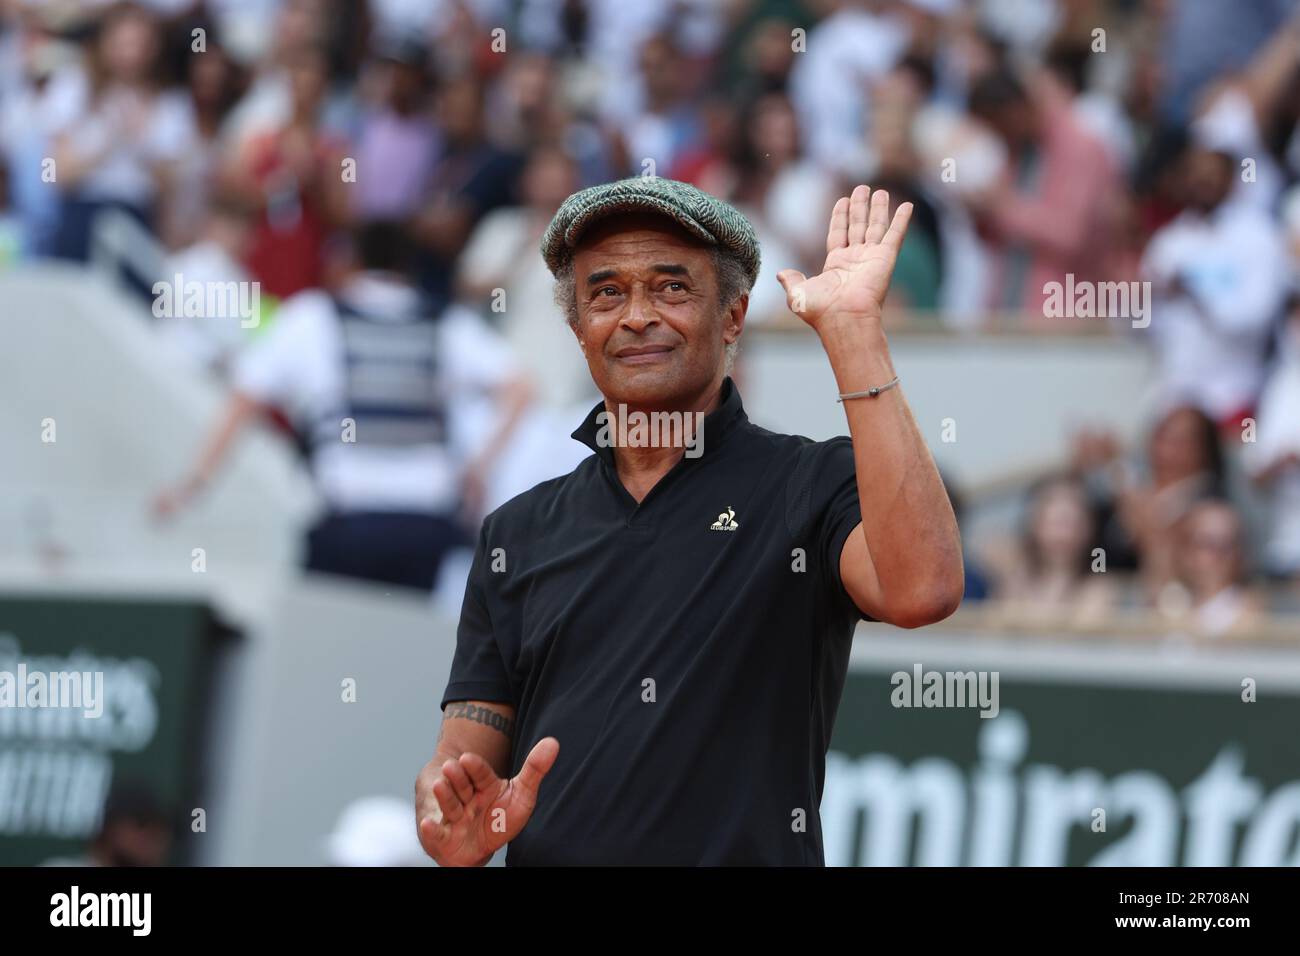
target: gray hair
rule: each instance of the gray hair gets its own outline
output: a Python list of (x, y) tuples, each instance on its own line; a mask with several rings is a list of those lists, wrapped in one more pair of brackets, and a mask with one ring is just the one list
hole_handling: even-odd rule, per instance
[[(737, 256), (720, 247), (711, 247), (710, 252), (713, 260), (718, 287), (718, 307), (727, 311), (743, 295), (748, 294), (751, 290), (743, 264)], [(554, 300), (571, 328), (576, 328), (578, 321), (576, 278), (572, 256), (565, 259), (555, 277)], [(739, 341), (728, 344), (725, 348), (725, 372), (730, 374), (739, 345)]]

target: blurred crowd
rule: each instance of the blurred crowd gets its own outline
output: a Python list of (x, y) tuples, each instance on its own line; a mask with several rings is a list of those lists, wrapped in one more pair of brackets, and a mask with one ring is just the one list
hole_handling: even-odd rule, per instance
[[(1300, 15), (1294, 0), (0, 0), (0, 260), (92, 258), (106, 212), (138, 225), (168, 264), (164, 272), (202, 281), (257, 281), (263, 321), (171, 323), (180, 344), (201, 365), (282, 399), (275, 383), (309, 337), (301, 329), (283, 340), (278, 359), (240, 371), (243, 353), (275, 333), (282, 304), (353, 281), (357, 271), (400, 269), (429, 312), (483, 323), (519, 376), (477, 376), (475, 383), (566, 414), (596, 397), (551, 296), (551, 280), (536, 250), (558, 203), (577, 188), (630, 175), (660, 175), (692, 182), (744, 210), (759, 232), (764, 268), (748, 309), (756, 325), (788, 320), (779, 269), (820, 270), (826, 210), (859, 181), (916, 205), (892, 286), (889, 322), (974, 332), (1001, 322), (1029, 330), (1079, 329), (1081, 322), (1152, 351), (1155, 412), (1145, 447), (1126, 453), (1112, 435), (1086, 432), (1076, 442), (1076, 456), (1029, 494), (1023, 535), (1014, 547), (971, 554), (971, 597), (1002, 597), (1005, 608), (1081, 621), (1098, 619), (1120, 601), (1093, 565), (1101, 548), (1109, 570), (1134, 571), (1139, 602), (1213, 632), (1245, 627), (1261, 602), (1248, 583), (1300, 580)], [(1146, 327), (1128, 312), (1063, 318), (1050, 305), (1049, 287), (1145, 282)], [(481, 501), (486, 456), (457, 479)], [(489, 349), (486, 337), (457, 333), (462, 350)], [(506, 484), (514, 492), (541, 478), (526, 469)], [(386, 301), (384, 289), (366, 288), (366, 302)]]

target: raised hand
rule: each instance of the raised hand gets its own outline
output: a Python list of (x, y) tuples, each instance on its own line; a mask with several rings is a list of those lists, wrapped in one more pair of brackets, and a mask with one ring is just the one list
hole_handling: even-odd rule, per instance
[(890, 224), (888, 215), (889, 199), (887, 192), (860, 185), (853, 190), (851, 197), (841, 197), (833, 207), (827, 238), (827, 255), (822, 272), (811, 279), (794, 269), (782, 270), (777, 277), (785, 289), (789, 308), (815, 329), (821, 331), (825, 323), (846, 320), (852, 322), (880, 319), (891, 276), (913, 209), (911, 202), (900, 205)]
[(499, 848), (515, 838), (527, 823), (536, 805), (539, 786), (558, 756), (559, 742), (548, 736), (535, 744), (516, 777), (507, 780), (498, 776), (484, 759), (477, 754), (465, 753), (457, 759), (427, 765), (419, 780), (418, 830), (421, 843), (427, 853), (442, 866), (472, 866), (484, 864)]

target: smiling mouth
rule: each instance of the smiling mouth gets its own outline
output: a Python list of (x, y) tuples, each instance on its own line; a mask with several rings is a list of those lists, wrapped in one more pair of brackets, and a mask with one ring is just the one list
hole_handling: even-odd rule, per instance
[(615, 357), (621, 361), (633, 364), (643, 364), (660, 361), (672, 351), (672, 347), (664, 345), (654, 345), (623, 348), (615, 353)]

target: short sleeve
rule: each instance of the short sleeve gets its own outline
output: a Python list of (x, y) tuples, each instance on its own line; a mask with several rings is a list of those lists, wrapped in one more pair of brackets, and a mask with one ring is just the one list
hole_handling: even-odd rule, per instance
[(457, 641), (449, 679), (440, 704), (443, 709), (451, 701), (476, 700), (516, 703), (506, 667), (494, 634), (484, 591), (485, 577), (488, 572), (486, 564), (486, 524), (479, 539), (467, 583), (457, 634)]
[(305, 403), (314, 364), (321, 360), (323, 351), (329, 351), (324, 339), (327, 334), (326, 326), (332, 319), (332, 308), (328, 299), (311, 290), (291, 298), (282, 305), (270, 329), (250, 343), (237, 357), (232, 368), (232, 383), (236, 389), (260, 402), (297, 410)]
[(840, 574), (840, 556), (850, 534), (861, 522), (861, 515), (852, 442), (848, 437), (839, 437), (823, 442), (813, 443), (803, 449), (804, 460), (797, 472), (802, 474), (796, 493), (806, 497), (809, 528), (807, 538), (816, 549), (817, 563), (833, 603), (853, 620), (874, 620), (860, 609), (845, 589)]

